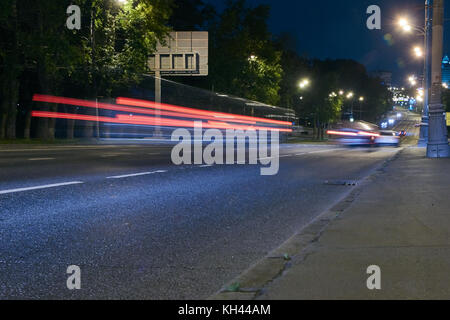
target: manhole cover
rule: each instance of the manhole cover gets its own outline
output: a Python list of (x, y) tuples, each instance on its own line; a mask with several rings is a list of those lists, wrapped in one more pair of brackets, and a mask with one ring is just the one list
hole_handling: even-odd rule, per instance
[(328, 181), (328, 180), (324, 182), (326, 185), (341, 186), (355, 186), (357, 185), (357, 181), (353, 180), (336, 180)]

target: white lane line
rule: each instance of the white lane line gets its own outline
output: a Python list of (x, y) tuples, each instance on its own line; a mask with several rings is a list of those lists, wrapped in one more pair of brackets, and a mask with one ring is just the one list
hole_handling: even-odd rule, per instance
[(302, 153), (296, 154), (296, 156), (300, 156), (312, 154), (323, 153), (331, 152), (339, 150), (340, 149), (331, 149), (327, 150), (324, 150), (314, 151)]
[(211, 167), (214, 165), (201, 165), (198, 167), (203, 168)]
[(281, 155), (278, 157), (282, 158), (294, 156), (292, 155)]
[(329, 150), (324, 150), (316, 151), (308, 152), (308, 154), (323, 153), (331, 152), (339, 150), (337, 149), (331, 149)]
[(132, 177), (142, 176), (155, 174), (158, 173), (164, 173), (169, 172), (166, 170), (160, 170), (151, 172), (146, 172), (131, 174), (116, 176), (107, 177), (107, 179), (118, 179)]
[(79, 184), (83, 184), (85, 182), (77, 181), (72, 181), (74, 182), (69, 182), (54, 184), (44, 185), (32, 187), (21, 188), (5, 190), (0, 191), (0, 194), (7, 194), (21, 192), (35, 190), (53, 188), (62, 186), (66, 186)]
[(44, 161), (51, 160), (55, 160), (55, 158), (31, 158), (27, 160), (30, 161)]
[(106, 153), (100, 156), (103, 158), (114, 157), (116, 157), (130, 155), (132, 154), (130, 153)]

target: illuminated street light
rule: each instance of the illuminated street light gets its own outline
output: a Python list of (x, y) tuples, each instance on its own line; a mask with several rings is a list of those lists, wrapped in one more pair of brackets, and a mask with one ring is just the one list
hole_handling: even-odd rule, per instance
[(409, 24), (407, 20), (405, 18), (401, 18), (398, 23), (399, 23), (400, 26), (403, 27)]
[(251, 55), (248, 60), (253, 62), (257, 60), (259, 58), (255, 55)]
[(359, 101), (363, 102), (365, 99), (365, 98), (361, 96), (359, 99)]
[(407, 19), (403, 18), (401, 18), (398, 23), (400, 27), (401, 27), (403, 31), (407, 32), (411, 32), (413, 28), (412, 26)]
[(417, 85), (417, 81), (415, 76), (410, 76), (408, 79), (408, 80), (412, 86), (413, 86)]
[(334, 92), (333, 92), (329, 94), (329, 97), (332, 98), (339, 96)]
[(354, 96), (354, 93), (353, 92), (349, 92), (347, 95), (347, 98), (350, 99)]
[(422, 88), (418, 88), (417, 91), (418, 91), (418, 95), (421, 97), (424, 97), (424, 89)]
[(310, 81), (307, 79), (305, 79), (301, 81), (299, 85), (300, 88), (303, 89), (307, 87), (308, 85), (309, 87)]
[(415, 55), (417, 56), (415, 57), (422, 58), (424, 54), (422, 49), (419, 47), (415, 47), (413, 50)]

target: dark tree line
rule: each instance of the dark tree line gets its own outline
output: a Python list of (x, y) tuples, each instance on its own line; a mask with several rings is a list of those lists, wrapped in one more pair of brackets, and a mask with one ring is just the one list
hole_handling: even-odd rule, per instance
[[(243, 0), (228, 0), (224, 12), (219, 12), (201, 0), (130, 0), (124, 3), (114, 0), (2, 0), (0, 4), (0, 115), (0, 139), (13, 139), (17, 137), (51, 139), (55, 137), (55, 119), (31, 119), (32, 104), (31, 99), (34, 93), (95, 98), (100, 97), (112, 97), (142, 80), (142, 74), (148, 72), (147, 57), (154, 52), (157, 42), (163, 40), (171, 30), (207, 30), (210, 34), (209, 76), (202, 78), (178, 78), (174, 80), (222, 93), (226, 93), (269, 104), (294, 109), (300, 117), (311, 117), (315, 126), (320, 127), (339, 118), (347, 103), (340, 97), (329, 97), (330, 93), (341, 89), (350, 90), (365, 97), (361, 112), (366, 120), (372, 120), (386, 111), (390, 103), (388, 91), (375, 79), (369, 77), (364, 67), (357, 62), (345, 60), (333, 61), (320, 61), (301, 56), (297, 53), (294, 37), (287, 35), (275, 36), (271, 34), (267, 23), (271, 8), (265, 5), (251, 7)], [(82, 13), (82, 30), (70, 30), (65, 27), (67, 17), (66, 10), (71, 3), (80, 6)], [(74, 120), (67, 120), (66, 138), (74, 138)], [(304, 77), (310, 78), (311, 86), (305, 91), (300, 90), (298, 83)], [(86, 123), (84, 136), (88, 137), (93, 135), (93, 124)], [(40, 108), (51, 111), (61, 110), (61, 105), (44, 105)]]

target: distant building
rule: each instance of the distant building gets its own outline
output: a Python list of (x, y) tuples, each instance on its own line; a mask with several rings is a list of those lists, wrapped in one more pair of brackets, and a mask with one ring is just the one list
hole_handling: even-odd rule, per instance
[(442, 82), (450, 86), (450, 60), (447, 54), (443, 59), (442, 64)]
[(381, 84), (387, 86), (387, 87), (391, 87), (392, 85), (392, 72), (384, 71), (374, 71), (376, 72), (372, 72), (371, 75), (372, 77), (381, 79)]

